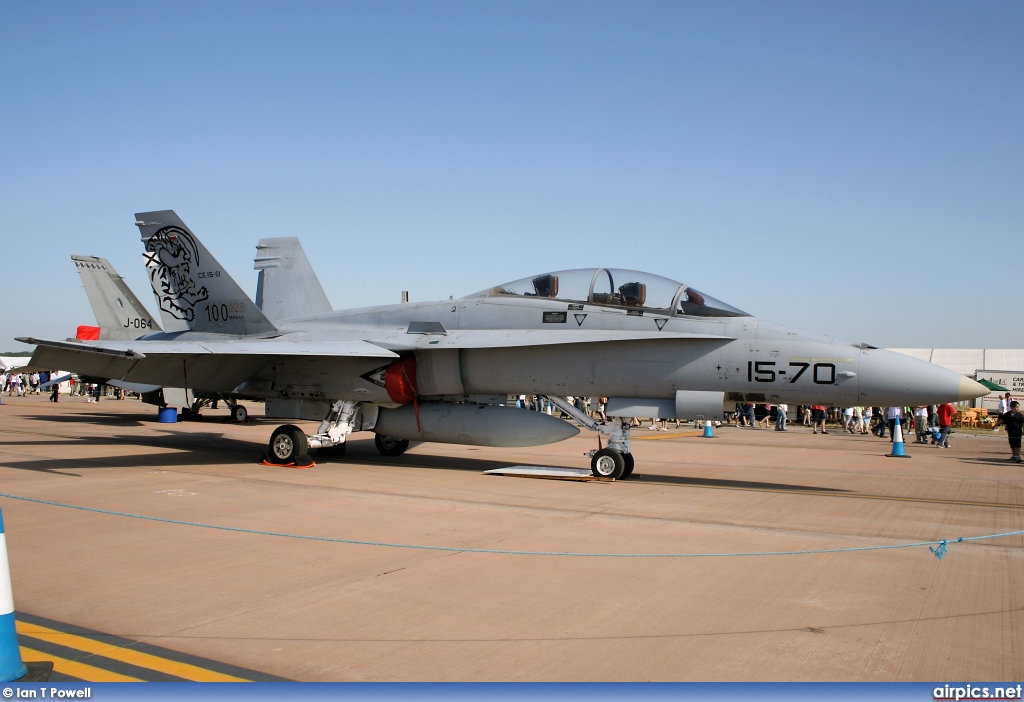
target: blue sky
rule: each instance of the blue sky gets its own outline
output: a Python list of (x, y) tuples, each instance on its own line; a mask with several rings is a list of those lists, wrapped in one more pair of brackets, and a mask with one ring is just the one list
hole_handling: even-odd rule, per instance
[(0, 4), (0, 227), (5, 263), (0, 279), (0, 351), (25, 349), (13, 336), (65, 337), (94, 320), (69, 255), (77, 253), (108, 257), (152, 310), (133, 213), (174, 208), (249, 293), (255, 293), (254, 245), (261, 236), (300, 236), (335, 308), (397, 302), (403, 289), (416, 301), (457, 296), (545, 270), (602, 265), (640, 269), (679, 279), (763, 318), (887, 347), (1024, 347), (1019, 279), (1024, 206), (1024, 5), (1019, 2), (395, 2), (65, 2)]

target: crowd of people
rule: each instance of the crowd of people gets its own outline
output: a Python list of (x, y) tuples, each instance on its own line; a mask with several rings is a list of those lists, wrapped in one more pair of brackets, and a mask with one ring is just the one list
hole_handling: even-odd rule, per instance
[[(5, 393), (10, 397), (15, 396), (19, 397), (33, 395), (48, 394), (51, 402), (58, 402), (62, 393), (72, 396), (85, 396), (87, 402), (98, 402), (106, 387), (101, 384), (82, 382), (72, 375), (61, 376), (59, 371), (43, 371), (24, 373), (12, 368), (12, 370), (0, 373), (0, 394)], [(125, 390), (116, 387), (112, 389), (114, 399), (125, 399)]]
[(50, 381), (51, 377), (56, 377), (56, 372), (47, 371), (26, 373), (21, 373), (14, 369), (0, 374), (0, 392), (5, 392), (10, 396), (22, 396), (50, 392), (49, 388), (42, 387)]
[[(913, 436), (913, 443), (934, 445), (940, 448), (950, 448), (949, 437), (957, 409), (949, 403), (937, 405), (909, 407), (833, 407), (822, 405), (796, 405), (795, 420), (802, 425), (811, 427), (814, 434), (828, 434), (830, 423), (836, 430), (857, 435), (872, 435), (893, 441), (897, 420), (908, 437)], [(756, 428), (774, 423), (776, 431), (787, 431), (789, 408), (786, 404), (757, 404), (749, 403), (736, 403), (734, 412), (726, 418), (740, 427)], [(1018, 405), (1007, 392), (1000, 402), (997, 420), (993, 427), (1005, 426), (1014, 453), (1010, 460), (1020, 461), (1020, 421), (1013, 417), (1014, 412), (1024, 420), (1017, 410)]]

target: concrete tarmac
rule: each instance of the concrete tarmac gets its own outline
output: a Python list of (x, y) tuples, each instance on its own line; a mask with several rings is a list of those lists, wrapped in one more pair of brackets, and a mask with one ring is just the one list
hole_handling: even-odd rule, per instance
[[(722, 554), (877, 547), (1024, 530), (1024, 466), (1008, 462), (1006, 435), (953, 434), (951, 450), (907, 443), (910, 459), (887, 458), (889, 441), (831, 431), (822, 437), (795, 425), (787, 432), (722, 427), (715, 440), (674, 432), (635, 431), (636, 474), (630, 481), (584, 482), (489, 476), (482, 471), (512, 465), (586, 467), (597, 438), (588, 432), (563, 443), (522, 450), (423, 444), (395, 459), (378, 456), (370, 434), (356, 434), (345, 458), (329, 459), (307, 470), (257, 465), (276, 420), (226, 424), (227, 410), (207, 411), (205, 422), (157, 424), (155, 408), (135, 402), (63, 397), (57, 406), (40, 397), (4, 398), (0, 413), (0, 493), (58, 504), (1, 497), (17, 610), (282, 678), (333, 681), (647, 681), (1020, 681), (1024, 676), (1024, 536), (953, 544), (941, 561), (926, 546), (798, 555), (641, 558), (466, 553), (465, 548), (541, 552)], [(351, 544), (202, 528), (181, 522), (317, 537), (447, 547), (438, 551)], [(73, 505), (169, 520), (163, 522), (57, 506)]]

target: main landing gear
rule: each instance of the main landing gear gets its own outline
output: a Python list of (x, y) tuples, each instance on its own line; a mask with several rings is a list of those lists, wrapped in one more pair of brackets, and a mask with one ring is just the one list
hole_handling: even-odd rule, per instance
[[(357, 430), (364, 428), (371, 428), (376, 421), (376, 406), (372, 405), (372, 417), (364, 417), (360, 403), (349, 401), (338, 401), (333, 404), (327, 416), (321, 423), (316, 433), (308, 436), (298, 427), (290, 424), (278, 427), (271, 436), (269, 444), (269, 452), (264, 460), (270, 464), (283, 465), (308, 466), (313, 462), (309, 457), (309, 449), (316, 449), (325, 453), (343, 454), (348, 435)], [(367, 419), (371, 419), (368, 427), (364, 427)]]
[[(334, 403), (315, 434), (305, 435), (299, 427), (290, 424), (278, 427), (271, 436), (266, 462), (278, 465), (310, 465), (309, 450), (314, 449), (319, 455), (344, 456), (348, 437), (353, 431), (369, 431), (374, 429), (379, 409), (376, 405), (350, 401), (339, 401)], [(397, 456), (403, 454), (410, 445), (410, 441), (376, 434), (375, 443), (377, 449), (383, 456)]]
[(404, 453), (408, 448), (411, 443), (407, 440), (399, 439), (379, 434), (375, 434), (375, 446), (380, 454), (386, 456), (398, 456)]

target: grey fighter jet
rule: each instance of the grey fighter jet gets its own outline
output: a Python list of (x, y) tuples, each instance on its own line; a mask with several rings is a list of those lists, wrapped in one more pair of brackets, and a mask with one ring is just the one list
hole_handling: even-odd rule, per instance
[[(722, 417), (724, 404), (741, 401), (850, 405), (918, 405), (972, 399), (988, 392), (979, 383), (944, 368), (906, 356), (762, 321), (690, 286), (652, 274), (614, 268), (567, 270), (530, 276), (449, 301), (399, 304), (269, 320), (172, 210), (137, 214), (146, 264), (165, 330), (135, 340), (83, 342), (24, 338), (37, 346), (33, 363), (70, 369), (84, 375), (188, 389), (195, 393), (264, 398), (267, 417), (322, 420), (312, 436), (287, 423), (271, 434), (267, 459), (278, 464), (309, 464), (308, 449), (342, 449), (352, 431), (374, 431), (379, 452), (397, 456), (414, 440), (494, 446), (524, 446), (555, 442), (578, 434), (578, 428), (564, 419), (504, 405), (508, 394), (542, 395), (584, 426), (606, 436), (606, 447), (592, 454), (591, 469), (599, 477), (622, 478), (633, 471), (629, 419), (634, 416), (712, 420)], [(608, 396), (608, 422), (598, 424), (563, 400), (567, 396)]]

